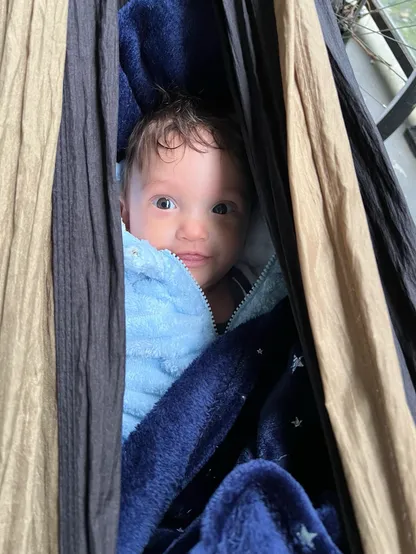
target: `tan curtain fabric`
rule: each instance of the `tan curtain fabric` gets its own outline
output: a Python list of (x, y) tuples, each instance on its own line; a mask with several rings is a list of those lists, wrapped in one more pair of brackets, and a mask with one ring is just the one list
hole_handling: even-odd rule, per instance
[(0, 554), (41, 554), (58, 552), (58, 458), (51, 250), (51, 195), (60, 118), (66, 38), (67, 0), (0, 0), (0, 329)]
[(327, 407), (342, 459), (364, 548), (367, 554), (415, 554), (416, 547), (416, 432), (406, 401), (386, 305), (380, 281), (348, 141), (326, 50), (313, 0), (274, 0), (287, 117), (288, 157), (291, 192), (302, 273), (308, 308), (322, 376)]

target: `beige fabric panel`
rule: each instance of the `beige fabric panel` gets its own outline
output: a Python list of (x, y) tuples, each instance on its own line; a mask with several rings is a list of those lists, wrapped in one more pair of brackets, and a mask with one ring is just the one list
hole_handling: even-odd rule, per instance
[(0, 554), (45, 554), (58, 552), (58, 459), (53, 302), (51, 256), (51, 199), (57, 141), (60, 122), (63, 78), (66, 44), (67, 0), (0, 0), (0, 335)]
[(347, 136), (325, 46), (313, 0), (274, 0), (287, 117), (288, 155), (291, 193), (304, 288), (324, 387), (327, 408), (339, 448), (365, 552), (369, 554), (414, 554), (416, 550), (416, 432), (406, 401), (386, 305), (380, 281)]

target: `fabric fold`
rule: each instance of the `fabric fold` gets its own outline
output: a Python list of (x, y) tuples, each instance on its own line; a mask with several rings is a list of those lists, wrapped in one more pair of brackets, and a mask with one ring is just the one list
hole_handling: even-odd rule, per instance
[(57, 428), (51, 234), (51, 196), (62, 101), (62, 89), (66, 42), (67, 0), (13, 0), (0, 3), (0, 223), (0, 507), (0, 553), (55, 554), (58, 550), (58, 449)]
[(409, 406), (416, 422), (416, 335), (414, 331), (416, 327), (416, 227), (374, 121), (367, 109), (347, 55), (333, 12), (328, 0), (316, 0), (317, 10), (328, 51), (333, 74), (353, 156), (354, 163), (384, 290), (388, 301), (388, 306), (397, 340), (399, 355), (403, 352), (401, 366)]
[(276, 464), (262, 460), (256, 460), (239, 466), (226, 478), (211, 499), (202, 517), (200, 542), (191, 550), (191, 554), (235, 554), (260, 552), (278, 554), (308, 554), (312, 551), (318, 554), (341, 554), (319, 517), (320, 510), (316, 510), (300, 485), (290, 475)]
[[(318, 414), (311, 390), (307, 370), (298, 342), (289, 303), (286, 298), (274, 310), (242, 325), (216, 340), (184, 372), (123, 444), (122, 500), (118, 552), (125, 554), (132, 552), (189, 552), (200, 540), (200, 552), (233, 552), (232, 543), (239, 552), (253, 552), (253, 541), (262, 538), (258, 545), (258, 552), (308, 552), (297, 539), (303, 527), (314, 533), (316, 551), (327, 554), (337, 552), (336, 543), (343, 549), (344, 538), (339, 522), (338, 505)], [(320, 518), (324, 526), (315, 528)], [(309, 455), (312, 463), (303, 463)]]
[(350, 550), (357, 554), (362, 551), (361, 544), (349, 493), (332, 427), (325, 407), (321, 376), (308, 314), (298, 255), (293, 217), (287, 165), (287, 134), (276, 25), (272, 2), (262, 2), (258, 0), (230, 1), (220, 0), (217, 4), (218, 20), (224, 47), (224, 54), (230, 85), (238, 115), (240, 119), (248, 156), (261, 205), (284, 275), (294, 316), (305, 356), (314, 396), (322, 424), (340, 501), (340, 507)]
[(416, 542), (416, 431), (407, 405), (387, 308), (381, 284), (348, 140), (326, 50), (313, 0), (295, 3), (284, 0), (274, 0), (286, 111), (288, 146), (288, 163), (292, 202), (303, 282), (325, 393), (325, 400), (340, 451), (365, 552), (412, 553)]
[(125, 337), (124, 314), (124, 286), (119, 202), (115, 176), (118, 90), (118, 55), (117, 0), (70, 0), (62, 116), (53, 189), (53, 255), (59, 435), (60, 554), (114, 554), (116, 544), (120, 494), (120, 464), (122, 401), (124, 385)]
[(207, 107), (225, 111), (230, 107), (230, 98), (221, 57), (221, 48), (215, 23), (215, 13), (211, 2), (204, 0), (128, 0), (119, 11), (120, 42), (119, 99), (118, 153), (120, 160), (124, 156), (129, 137), (137, 121), (156, 106), (160, 100), (159, 86), (168, 89), (175, 88), (192, 95), (198, 96)]

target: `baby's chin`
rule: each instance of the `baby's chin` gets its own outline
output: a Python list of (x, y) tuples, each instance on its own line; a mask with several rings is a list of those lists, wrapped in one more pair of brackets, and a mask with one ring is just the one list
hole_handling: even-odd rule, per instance
[(187, 267), (192, 276), (204, 293), (210, 290), (216, 284), (216, 280), (214, 276), (208, 272), (207, 273), (207, 268), (201, 267), (197, 268)]
[(213, 291), (220, 282), (222, 282), (224, 276), (222, 273), (220, 276), (216, 275), (208, 274), (200, 270), (203, 268), (188, 268), (193, 277), (197, 283), (204, 293), (204, 294), (208, 294)]
[(188, 266), (188, 269), (194, 279), (202, 290), (205, 291), (210, 285), (210, 280), (206, 274), (207, 273), (202, 270), (202, 268), (189, 268)]

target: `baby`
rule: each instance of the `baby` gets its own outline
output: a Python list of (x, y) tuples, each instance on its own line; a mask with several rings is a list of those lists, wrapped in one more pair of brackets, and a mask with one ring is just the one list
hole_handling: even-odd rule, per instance
[[(337, 529), (336, 513), (326, 499), (321, 511), (317, 513), (301, 487), (283, 467), (303, 477), (298, 461), (321, 436), (313, 434), (314, 443), (304, 438), (315, 432), (318, 415), (311, 409), (308, 373), (298, 369), (301, 357), (288, 301), (279, 306), (287, 291), (272, 245), (266, 259), (267, 233), (263, 235), (261, 213), (253, 209), (253, 197), (240, 138), (231, 121), (205, 115), (190, 100), (182, 98), (159, 109), (137, 125), (129, 141), (121, 202), (123, 229), (126, 325), (126, 372), (122, 428), (123, 447), (119, 552), (148, 551), (171, 551), (168, 540), (176, 551), (212, 552), (221, 543), (223, 551), (241, 552), (248, 543), (250, 551), (311, 551), (308, 545), (303, 549), (299, 538), (307, 521), (310, 537), (327, 545), (322, 515)], [(318, 476), (326, 487), (328, 470), (323, 469)], [(315, 492), (315, 469), (310, 482)], [(331, 544), (328, 551), (339, 552)]]
[(128, 146), (121, 203), (122, 218), (128, 231), (137, 238), (146, 240), (157, 250), (168, 250), (175, 254), (187, 267), (207, 297), (219, 333), (224, 330), (228, 321), (250, 286), (243, 274), (234, 267), (240, 256), (245, 240), (250, 217), (252, 192), (245, 166), (242, 140), (238, 130), (231, 120), (213, 117), (200, 110), (191, 99), (182, 97), (167, 104), (140, 122), (133, 131)]
[(199, 110), (191, 99), (181, 98), (164, 106), (140, 122), (132, 133), (127, 152), (121, 201), (125, 272), (126, 346), (126, 381), (123, 412), (123, 441), (129, 436), (181, 375), (222, 333), (227, 332), (273, 308), (282, 296), (282, 287), (277, 286), (281, 278), (274, 256), (261, 265), (261, 272), (252, 270), (257, 264), (247, 263), (243, 251), (250, 250), (257, 254), (263, 249), (246, 239), (250, 221), (250, 237), (253, 229), (251, 218), (253, 195), (246, 167), (241, 136), (231, 120), (212, 117)]

